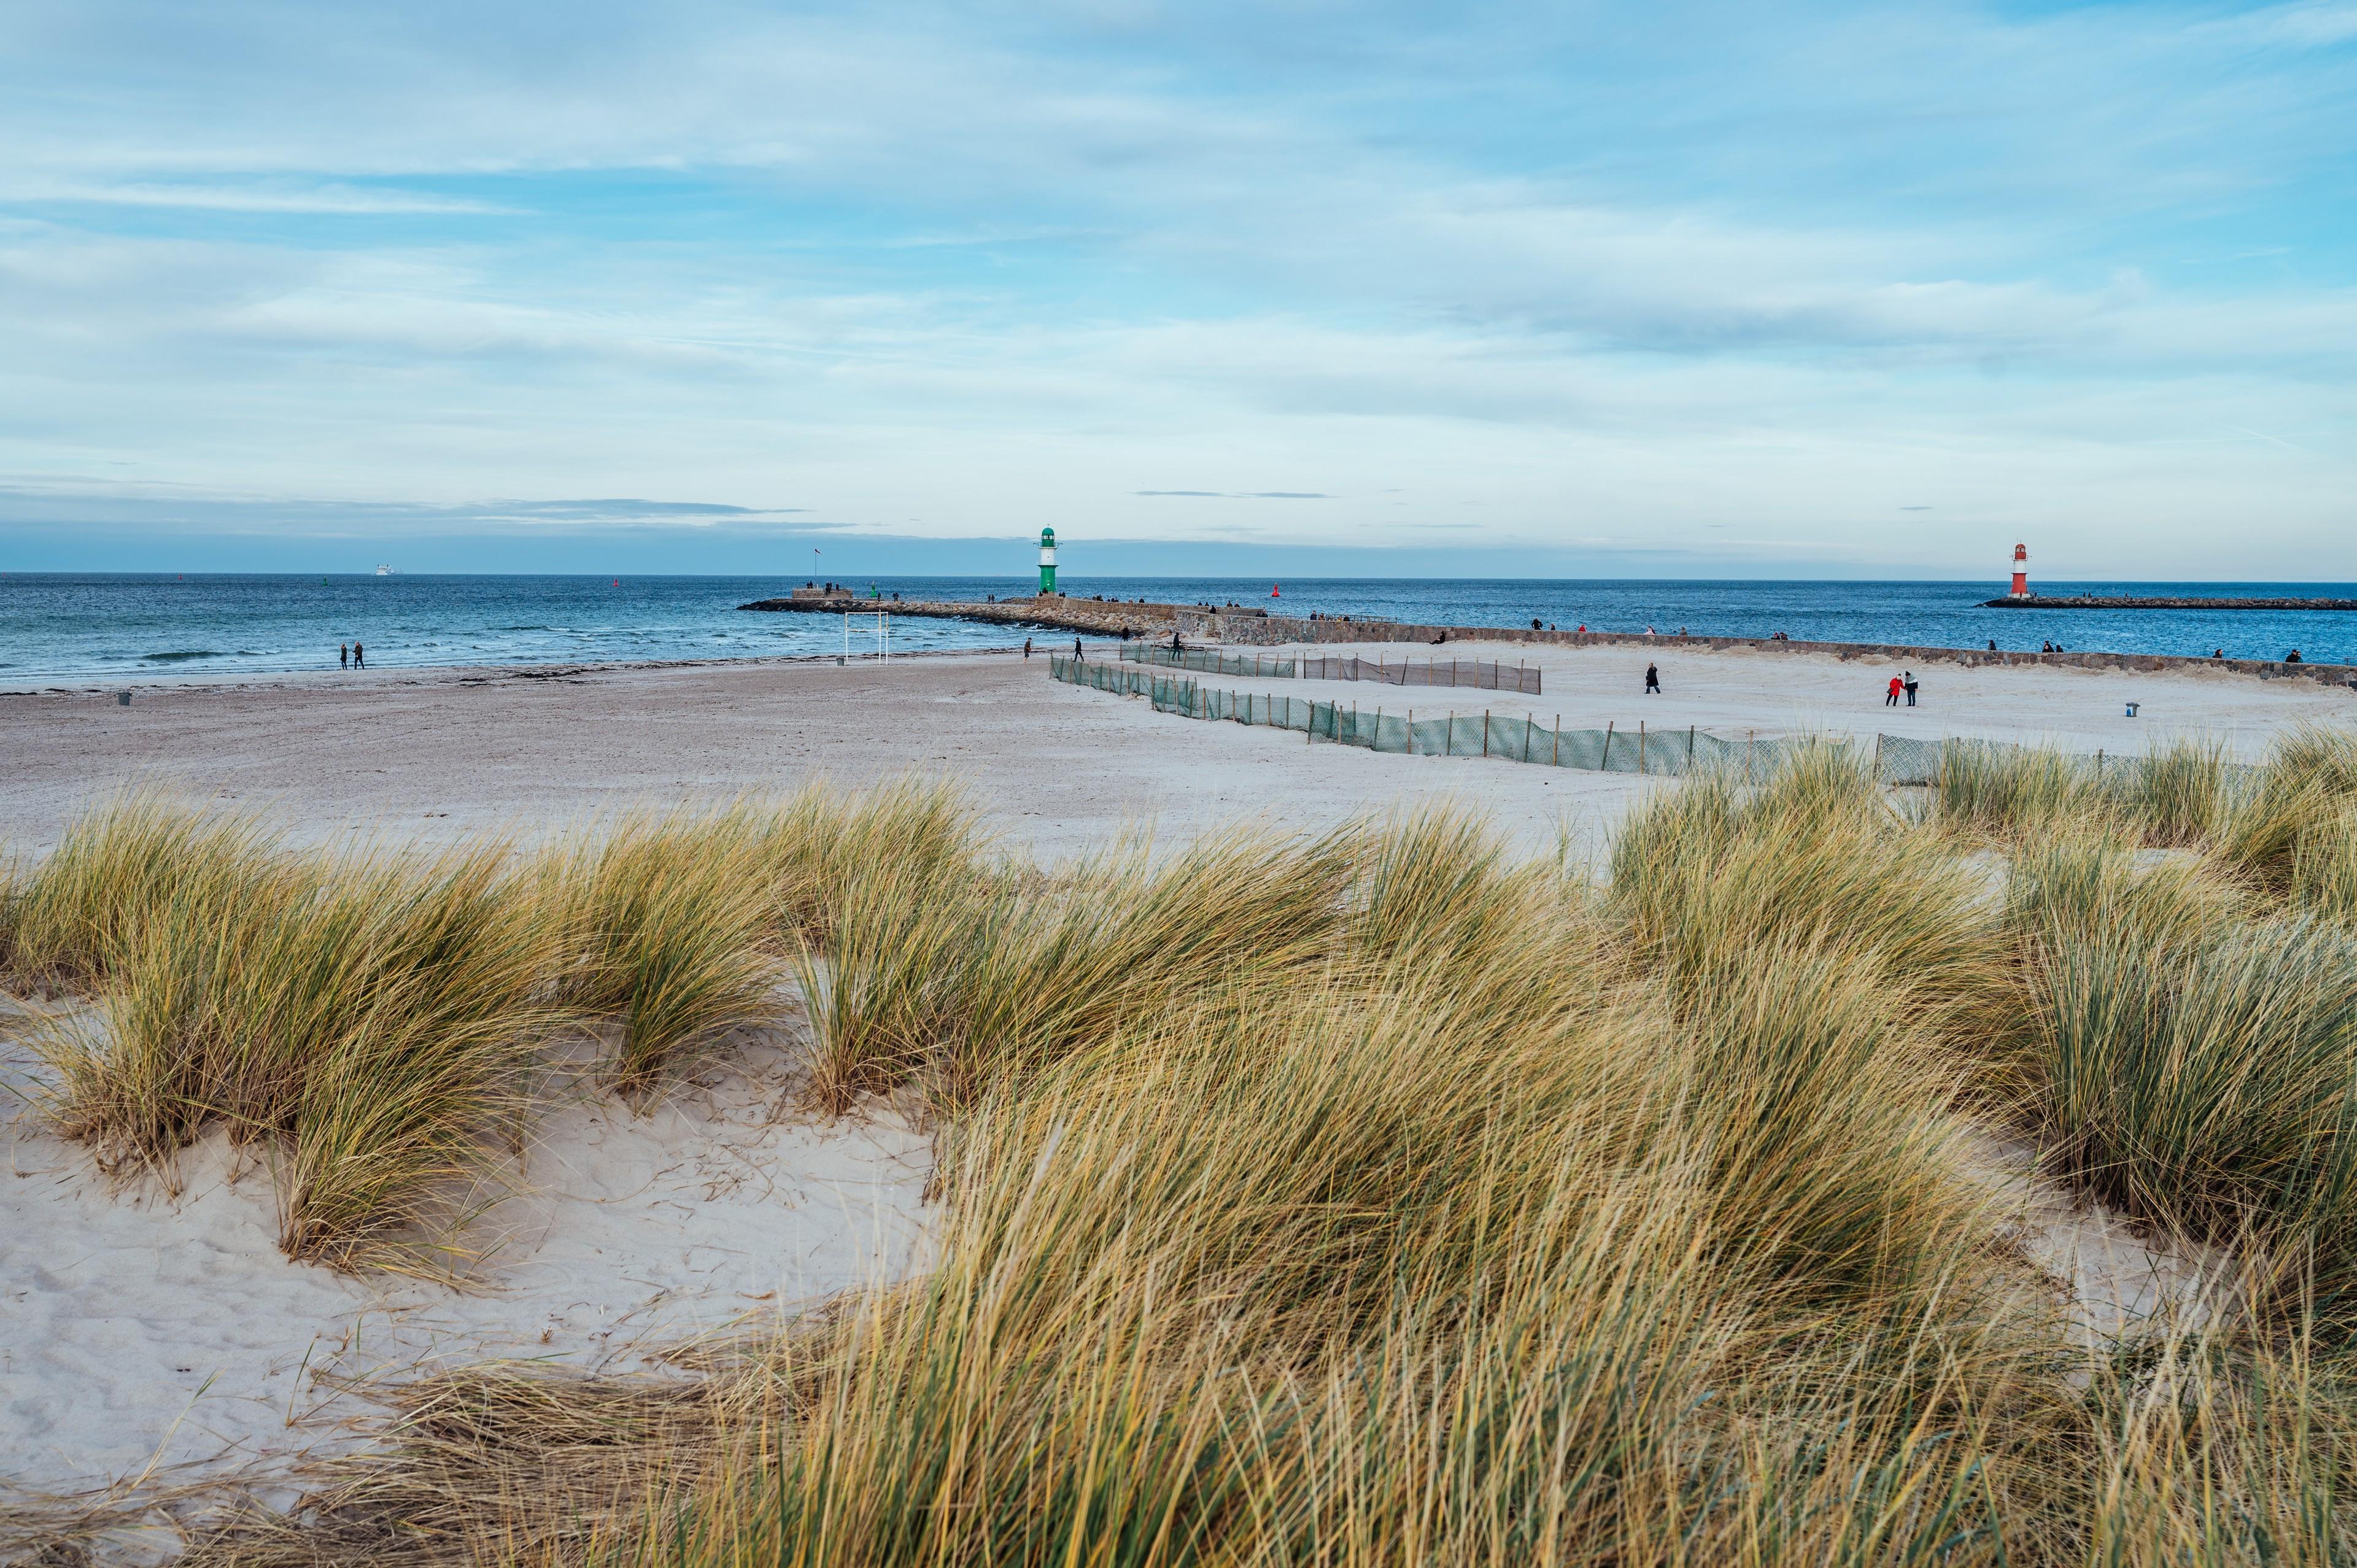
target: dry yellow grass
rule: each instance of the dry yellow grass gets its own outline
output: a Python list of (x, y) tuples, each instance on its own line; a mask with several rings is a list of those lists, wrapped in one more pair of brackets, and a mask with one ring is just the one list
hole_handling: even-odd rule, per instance
[[(1304, 841), (1239, 832), (1158, 862), (1132, 846), (1054, 876), (993, 861), (949, 798), (921, 790), (802, 800), (659, 830), (765, 845), (744, 873), (714, 843), (625, 876), (630, 834), (568, 864), (565, 932), (548, 993), (582, 1010), (583, 930), (618, 976), (587, 1011), (619, 1017), (672, 973), (718, 978), (652, 1059), (742, 1014), (759, 965), (792, 951), (810, 993), (819, 1100), (921, 1089), (942, 1117), (937, 1263), (922, 1276), (727, 1350), (692, 1385), (590, 1381), (493, 1368), (421, 1384), (404, 1441), (351, 1467), (308, 1516), (208, 1542), (198, 1561), (1056, 1564), (2330, 1563), (2357, 1543), (2357, 1393), (2347, 1383), (2357, 1221), (2357, 949), (2330, 891), (2357, 775), (2339, 737), (2306, 737), (2248, 784), (2197, 747), (2089, 787), (2049, 758), (2002, 759), (1902, 810), (1839, 747), (1814, 749), (1764, 783), (1699, 775), (1629, 822), (1603, 890), (1503, 855), (1478, 822), (1442, 811)], [(1989, 1121), (2032, 1137), (2081, 1189), (2239, 1250), (2243, 1271), (2210, 1315), (2090, 1345), (2007, 1235), (1978, 1152)], [(188, 1007), (180, 971), (48, 961), (158, 1019), (154, 1052), (171, 1061)], [(675, 943), (638, 889), (711, 875), (713, 922)]]

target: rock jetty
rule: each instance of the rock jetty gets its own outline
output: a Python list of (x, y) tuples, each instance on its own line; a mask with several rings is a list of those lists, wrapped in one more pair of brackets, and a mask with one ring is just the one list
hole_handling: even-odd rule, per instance
[(2029, 594), (2018, 596), (2008, 595), (1983, 602), (1982, 607), (2053, 609), (2135, 609), (2233, 611), (2242, 610), (2281, 611), (2357, 611), (2357, 599), (2298, 598), (2160, 597), (2130, 596), (2047, 596)]
[[(1840, 659), (1987, 666), (2025, 665), (2141, 671), (2194, 668), (2274, 679), (2298, 679), (2357, 690), (2357, 666), (2078, 650), (2052, 652), (1823, 642), (1769, 637), (1696, 636), (1414, 624), (1385, 619), (1336, 617), (1313, 619), (1271, 615), (1265, 608), (1241, 606), (1178, 605), (1056, 596), (980, 601), (894, 601), (805, 588), (787, 598), (762, 600), (739, 607), (742, 610), (875, 613), (957, 619), (1103, 637), (1167, 639), (1175, 631), (1188, 642), (1257, 646), (1372, 643), (1441, 645), (1457, 641), (1513, 642), (1534, 645), (1678, 647), (1830, 655)], [(2284, 604), (2330, 607), (2342, 601), (2276, 601)], [(2118, 600), (2091, 601), (2109, 607)]]

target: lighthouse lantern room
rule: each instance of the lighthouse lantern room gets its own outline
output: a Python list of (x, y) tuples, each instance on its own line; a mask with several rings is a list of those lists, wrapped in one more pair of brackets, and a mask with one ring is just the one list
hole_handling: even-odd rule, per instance
[(1039, 593), (1041, 597), (1056, 596), (1056, 549), (1053, 527), (1043, 527), (1040, 537), (1039, 562), (1040, 577)]
[(2028, 585), (2027, 573), (2028, 555), (2026, 544), (2017, 542), (2011, 561), (2011, 579), (2008, 596), (2019, 598), (2032, 596)]

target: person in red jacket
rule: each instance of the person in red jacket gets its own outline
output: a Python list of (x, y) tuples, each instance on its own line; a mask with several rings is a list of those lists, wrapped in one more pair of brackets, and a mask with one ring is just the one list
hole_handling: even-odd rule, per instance
[(1886, 706), (1898, 706), (1904, 682), (1900, 676), (1894, 674), (1889, 681), (1886, 697)]

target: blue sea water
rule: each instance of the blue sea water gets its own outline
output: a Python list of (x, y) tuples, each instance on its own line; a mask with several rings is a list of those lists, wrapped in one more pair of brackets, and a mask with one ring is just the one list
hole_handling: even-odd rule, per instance
[[(336, 668), (339, 643), (361, 640), (374, 668), (806, 656), (839, 651), (845, 632), (838, 618), (742, 613), (739, 604), (787, 593), (801, 578), (417, 575), (371, 576), (0, 575), (0, 686), (47, 677), (255, 673)], [(2034, 650), (2049, 639), (2072, 649), (2276, 659), (2296, 647), (2309, 662), (2357, 662), (2357, 613), (2026, 610), (1978, 608), (2002, 583), (1452, 580), (1306, 580), (1284, 583), (1275, 600), (1266, 580), (1092, 578), (1066, 574), (1061, 585), (1072, 596), (1254, 605), (1297, 615), (1315, 611), (1460, 626), (1526, 627), (1534, 618), (1564, 628), (1760, 636), (1781, 630), (1802, 639)], [(2040, 583), (2042, 591), (2203, 596), (2357, 597), (2354, 585)], [(892, 625), (895, 651), (1006, 646), (1012, 639), (1005, 628), (906, 618)], [(877, 587), (914, 599), (1021, 596), (1031, 583), (1011, 576), (878, 578)], [(853, 629), (854, 650), (873, 649), (873, 625)]]

